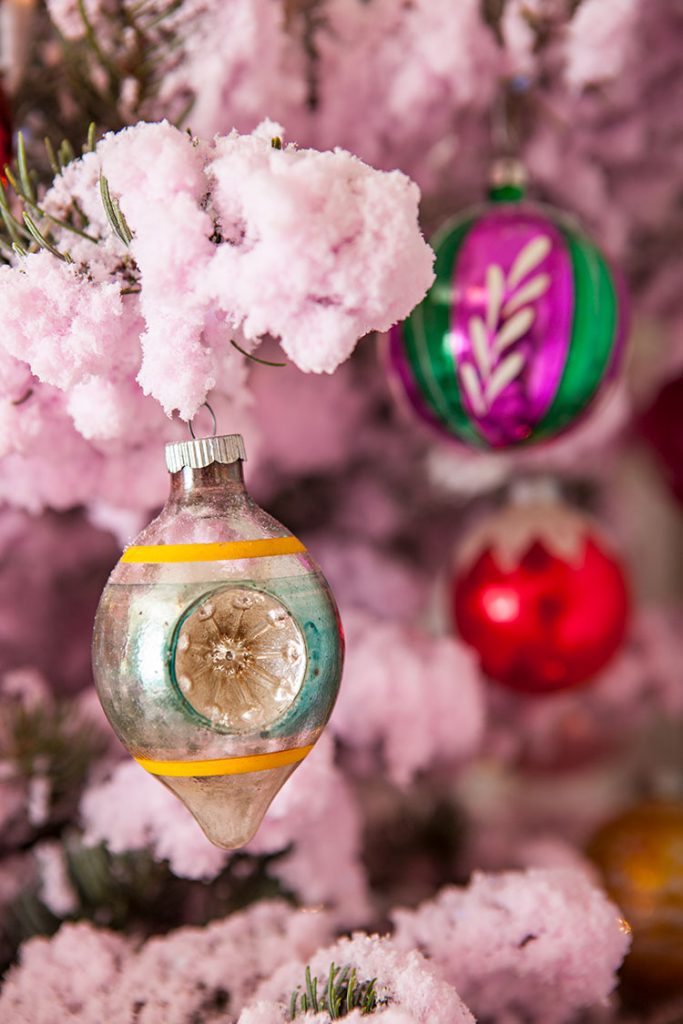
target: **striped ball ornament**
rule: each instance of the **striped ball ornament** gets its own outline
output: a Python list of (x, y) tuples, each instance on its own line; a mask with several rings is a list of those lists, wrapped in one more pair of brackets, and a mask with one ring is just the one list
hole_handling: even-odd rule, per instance
[(491, 202), (448, 223), (434, 239), (436, 280), (426, 297), (403, 324), (393, 329), (389, 341), (389, 366), (413, 409), (423, 421), (451, 438), (477, 448), (500, 449), (551, 439), (573, 425), (587, 409), (617, 365), (623, 345), (626, 318), (623, 291), (603, 255), (570, 219), (551, 209), (524, 200), (522, 194), (506, 189), (492, 195)]

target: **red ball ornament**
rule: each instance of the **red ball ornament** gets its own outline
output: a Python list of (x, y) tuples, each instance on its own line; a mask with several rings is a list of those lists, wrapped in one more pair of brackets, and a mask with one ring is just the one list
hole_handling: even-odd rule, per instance
[(552, 499), (535, 503), (512, 504), (489, 519), (465, 542), (458, 560), (452, 586), (452, 607), (455, 624), (463, 640), (478, 652), (482, 669), (490, 678), (518, 692), (541, 695), (578, 686), (591, 680), (611, 659), (623, 643), (629, 616), (628, 586), (620, 562), (609, 552), (590, 519)]

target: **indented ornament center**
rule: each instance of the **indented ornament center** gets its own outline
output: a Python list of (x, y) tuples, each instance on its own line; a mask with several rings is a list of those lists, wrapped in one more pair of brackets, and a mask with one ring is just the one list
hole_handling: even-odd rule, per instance
[(247, 587), (233, 586), (214, 591), (182, 618), (178, 628), (173, 664), (175, 680), (189, 704), (216, 727), (238, 732), (246, 732), (272, 725), (289, 709), (302, 687), (307, 665), (306, 647), (302, 631), (290, 612), (273, 595)]

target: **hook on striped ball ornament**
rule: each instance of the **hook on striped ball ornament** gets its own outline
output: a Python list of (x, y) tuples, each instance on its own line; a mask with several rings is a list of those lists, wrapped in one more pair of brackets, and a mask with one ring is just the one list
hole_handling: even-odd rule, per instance
[(622, 646), (628, 625), (630, 605), (627, 581), (618, 558), (610, 551), (592, 520), (554, 499), (529, 500), (525, 498), (493, 514), (466, 538), (457, 554), (451, 589), (453, 623), (464, 642), (477, 652), (483, 672), (494, 681), (520, 693), (543, 695), (589, 683), (610, 661)]
[(625, 300), (622, 285), (600, 251), (569, 218), (555, 210), (525, 201), (522, 189), (503, 185), (491, 192), (491, 202), (450, 221), (434, 238), (436, 280), (426, 297), (405, 322), (392, 330), (389, 339), (389, 362), (393, 379), (415, 413), (440, 434), (478, 448), (499, 449), (551, 439), (571, 426), (586, 410), (617, 366), (625, 334)]
[(242, 464), (245, 457), (241, 436), (227, 435), (166, 446), (171, 482), (170, 497), (160, 514), (123, 553), (103, 592), (95, 623), (93, 662), (96, 689), (111, 725), (134, 758), (183, 800), (211, 841), (227, 850), (243, 846), (252, 837), (275, 794), (313, 747), (331, 712), (340, 684), (344, 642), (336, 606), (325, 579), (302, 543), (252, 501), (244, 486)]

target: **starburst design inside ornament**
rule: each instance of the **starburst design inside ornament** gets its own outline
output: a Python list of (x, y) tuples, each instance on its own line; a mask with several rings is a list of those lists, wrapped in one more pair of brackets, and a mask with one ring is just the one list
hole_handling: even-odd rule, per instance
[(249, 732), (272, 725), (289, 709), (303, 685), (307, 661), (305, 641), (299, 626), (285, 606), (270, 594), (243, 586), (234, 586), (216, 591), (206, 596), (181, 622), (173, 658), (175, 680), (188, 703), (215, 727), (238, 732)]

